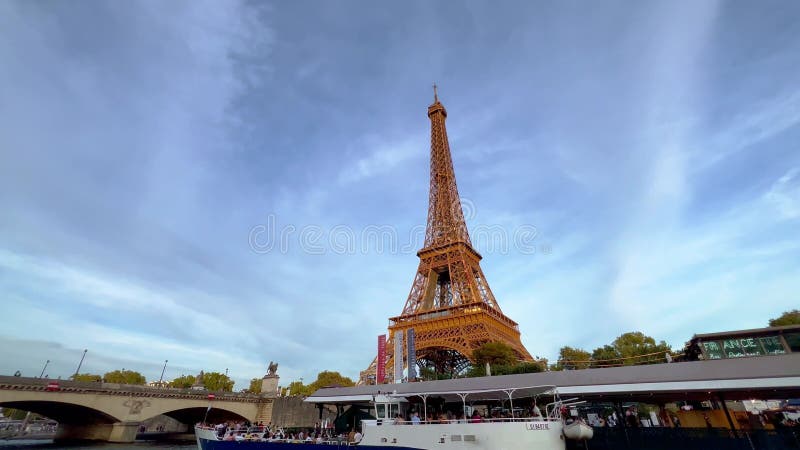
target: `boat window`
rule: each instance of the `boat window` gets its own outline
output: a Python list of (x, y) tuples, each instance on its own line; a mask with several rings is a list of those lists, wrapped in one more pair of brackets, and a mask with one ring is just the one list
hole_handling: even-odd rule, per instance
[(792, 353), (793, 352), (800, 352), (800, 333), (791, 333), (783, 335)]
[(376, 404), (376, 418), (380, 419), (382, 418), (386, 418), (386, 406), (387, 405), (383, 404), (378, 403), (380, 404)]

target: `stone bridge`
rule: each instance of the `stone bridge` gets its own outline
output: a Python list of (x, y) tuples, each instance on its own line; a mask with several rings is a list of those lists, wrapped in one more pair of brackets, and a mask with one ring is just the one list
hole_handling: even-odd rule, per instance
[[(114, 442), (134, 442), (141, 422), (159, 415), (166, 415), (191, 426), (207, 417), (209, 421), (233, 420), (270, 421), (274, 397), (261, 395), (188, 389), (154, 388), (142, 386), (95, 382), (79, 382), (33, 378), (0, 376), (0, 406), (35, 412), (59, 422), (56, 440), (98, 440)], [(264, 384), (272, 384), (265, 377)], [(276, 392), (272, 389), (264, 392)], [(274, 381), (277, 386), (277, 376)]]

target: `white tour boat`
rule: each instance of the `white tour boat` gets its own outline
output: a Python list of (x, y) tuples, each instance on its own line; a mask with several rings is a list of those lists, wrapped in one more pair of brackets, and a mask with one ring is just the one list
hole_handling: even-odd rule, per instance
[[(565, 439), (563, 415), (565, 408), (580, 402), (561, 401), (554, 386), (536, 386), (534, 387), (468, 391), (380, 393), (371, 396), (370, 407), (374, 419), (360, 421), (360, 431), (350, 443), (345, 439), (324, 439), (315, 442), (340, 447), (350, 446), (362, 449), (433, 450), (565, 450)], [(307, 439), (293, 440), (282, 435), (276, 436), (265, 429), (241, 431), (232, 438), (230, 432), (222, 433), (217, 429), (199, 426), (195, 429), (199, 450), (239, 449), (248, 450), (294, 448), (295, 443), (315, 441)], [(432, 399), (452, 405), (459, 402), (463, 412), (459, 418), (425, 421), (417, 417), (428, 417), (428, 400)], [(474, 413), (473, 405), (498, 404), (508, 404), (506, 418), (484, 418)], [(543, 414), (537, 405), (527, 414), (520, 408), (514, 408), (514, 400), (541, 398), (545, 396), (552, 400), (544, 408)], [(411, 408), (410, 399), (421, 401), (422, 407)], [(575, 439), (586, 439), (585, 430), (581, 429)]]

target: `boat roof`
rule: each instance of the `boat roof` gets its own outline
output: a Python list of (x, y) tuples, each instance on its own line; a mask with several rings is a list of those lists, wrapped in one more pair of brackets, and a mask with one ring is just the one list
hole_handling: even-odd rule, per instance
[(683, 399), (693, 393), (705, 398), (709, 392), (725, 392), (726, 399), (743, 398), (760, 398), (766, 396), (790, 398), (800, 397), (800, 352), (781, 355), (662, 364), (548, 372), (395, 384), (367, 385), (352, 387), (324, 388), (313, 393), (306, 401), (316, 403), (355, 403), (372, 401), (373, 395), (382, 394), (397, 394), (409, 396), (421, 393), (447, 393), (489, 390), (499, 391), (517, 386), (558, 386), (558, 392), (563, 396), (590, 396), (606, 399), (614, 398), (618, 399), (659, 395), (669, 398), (679, 395)]
[(800, 325), (785, 325), (783, 326), (769, 327), (753, 329), (739, 330), (698, 334), (693, 335), (691, 341), (704, 340), (702, 341), (709, 340), (727, 338), (744, 337), (770, 335), (774, 335), (800, 331)]
[(394, 393), (388, 394), (389, 397), (402, 398), (415, 397), (438, 397), (443, 398), (447, 401), (462, 401), (462, 399), (471, 401), (480, 400), (506, 400), (510, 398), (525, 398), (550, 393), (555, 393), (557, 387), (553, 385), (544, 385), (542, 386), (514, 387), (509, 387), (501, 389), (489, 389), (471, 390), (453, 391), (453, 390), (433, 392), (418, 392)]
[(410, 383), (360, 386), (345, 388), (333, 388), (321, 389), (305, 399), (305, 402), (331, 404), (369, 403), (375, 400), (375, 396), (382, 395), (397, 398), (422, 397), (428, 398), (435, 397), (442, 398), (447, 402), (462, 401), (462, 395), (469, 401), (482, 400), (507, 400), (511, 398), (525, 398), (545, 394), (550, 394), (556, 391), (556, 386), (551, 384), (544, 385), (516, 386), (502, 383), (500, 377), (487, 377), (481, 378), (446, 380)]

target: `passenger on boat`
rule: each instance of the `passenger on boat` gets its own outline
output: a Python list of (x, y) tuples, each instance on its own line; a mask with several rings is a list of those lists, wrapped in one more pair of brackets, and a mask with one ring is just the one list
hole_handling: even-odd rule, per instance
[(412, 425), (418, 425), (422, 422), (421, 421), (417, 412), (415, 412), (412, 414), (411, 421)]
[(363, 436), (360, 431), (356, 430), (353, 442), (357, 444), (362, 440)]
[(475, 410), (472, 415), (470, 419), (470, 422), (473, 423), (478, 423), (482, 422), (482, 420), (481, 416), (477, 410)]

